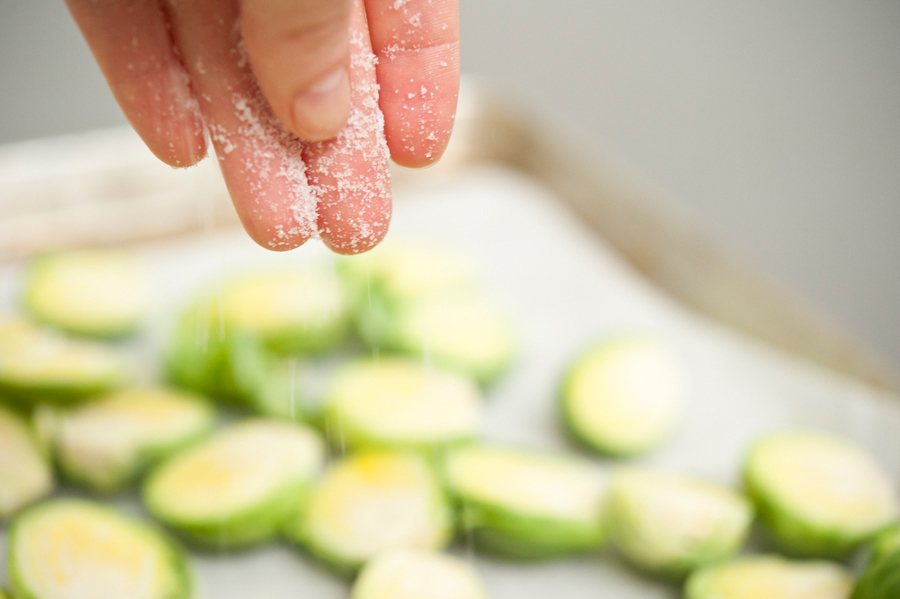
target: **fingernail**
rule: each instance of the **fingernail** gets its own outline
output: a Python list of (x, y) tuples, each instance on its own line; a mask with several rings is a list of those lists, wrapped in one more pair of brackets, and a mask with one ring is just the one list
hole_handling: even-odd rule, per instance
[(347, 69), (342, 65), (324, 76), (317, 82), (296, 97), (293, 104), (293, 116), (297, 135), (308, 141), (318, 141), (334, 137), (344, 125), (349, 114), (350, 104), (350, 89)]

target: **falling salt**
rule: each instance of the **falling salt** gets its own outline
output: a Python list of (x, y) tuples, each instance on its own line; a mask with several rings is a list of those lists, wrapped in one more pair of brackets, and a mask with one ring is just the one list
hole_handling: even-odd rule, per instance
[(296, 414), (296, 382), (297, 358), (293, 356), (288, 358), (289, 386), (290, 416), (291, 420), (295, 422), (297, 421)]

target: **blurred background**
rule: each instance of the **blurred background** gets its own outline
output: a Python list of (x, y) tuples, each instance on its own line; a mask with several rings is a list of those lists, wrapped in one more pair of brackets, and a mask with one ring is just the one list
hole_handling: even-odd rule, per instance
[[(811, 301), (888, 359), (896, 372), (900, 367), (900, 2), (805, 0), (744, 3), (580, 0), (461, 0), (463, 69), (527, 109), (583, 153), (624, 166), (644, 183), (654, 186), (673, 209), (783, 285)], [(0, 143), (126, 124), (61, 0), (0, 0)]]

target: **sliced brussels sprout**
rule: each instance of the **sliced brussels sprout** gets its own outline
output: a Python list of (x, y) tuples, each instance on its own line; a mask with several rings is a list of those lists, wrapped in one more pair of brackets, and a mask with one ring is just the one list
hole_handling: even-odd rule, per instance
[(55, 499), (31, 508), (16, 519), (10, 533), (8, 558), (14, 596), (31, 599), (66, 599), (78, 597), (102, 597), (160, 599), (189, 599), (192, 595), (192, 583), (186, 556), (159, 531), (145, 523), (119, 513), (103, 505), (77, 499)]
[(483, 385), (488, 385), (501, 375), (512, 362), (515, 352), (515, 334), (505, 311), (494, 303), (481, 296), (464, 295), (460, 296), (445, 296), (419, 301), (397, 309), (390, 325), (392, 327), (384, 347), (422, 358), (444, 368), (466, 374)]
[(899, 516), (900, 508), (890, 479), (870, 455), (849, 441), (829, 434), (807, 431), (794, 431), (770, 435), (757, 442), (749, 454), (744, 471), (745, 486), (756, 506), (760, 519), (783, 549), (795, 555), (815, 557), (840, 557), (869, 539)]
[(0, 322), (0, 394), (19, 404), (29, 407), (41, 402), (68, 403), (111, 390), (124, 384), (129, 377), (123, 360), (111, 349), (96, 343), (71, 339), (49, 330), (39, 328), (25, 321), (6, 320)]
[(207, 299), (187, 306), (178, 316), (174, 325), (165, 359), (168, 377), (173, 384), (219, 399), (223, 366), (226, 360), (224, 322), (217, 304)]
[(54, 443), (61, 469), (69, 479), (96, 491), (113, 492), (131, 482), (147, 468), (181, 447), (210, 431), (215, 423), (215, 412), (208, 402), (196, 396), (164, 388), (140, 388), (135, 387), (118, 391), (97, 401), (82, 405), (59, 415), (55, 424)]
[(314, 489), (300, 517), (286, 528), (287, 537), (305, 546), (313, 553), (338, 570), (349, 571), (356, 569), (372, 557), (390, 550), (401, 549), (435, 550), (441, 548), (449, 541), (452, 531), (451, 511), (444, 498), (438, 482), (426, 460), (418, 455), (383, 450), (352, 455), (335, 463)]
[(872, 550), (872, 559), (876, 560), (898, 551), (900, 551), (900, 524), (895, 524), (881, 531), (874, 539)]
[(633, 564), (654, 574), (665, 576), (680, 577), (699, 567), (724, 558), (736, 552), (746, 539), (752, 519), (753, 510), (750, 501), (728, 488), (698, 478), (642, 468), (622, 468), (614, 474), (611, 487), (610, 514), (613, 541), (619, 551)]
[(640, 336), (628, 336), (611, 340), (591, 350), (577, 361), (564, 382), (562, 393), (562, 413), (567, 426), (577, 438), (598, 451), (617, 456), (629, 456), (644, 453), (657, 447), (670, 435), (681, 415), (685, 401), (685, 385), (682, 370), (670, 350), (658, 340)]
[(259, 380), (250, 396), (250, 407), (263, 416), (294, 421), (305, 421), (319, 428), (324, 428), (323, 418), (325, 390), (335, 371), (344, 365), (349, 356), (338, 354), (313, 357), (281, 356), (269, 356), (263, 372), (264, 376)]
[(76, 334), (106, 337), (124, 336), (136, 331), (146, 317), (150, 297), (148, 277), (135, 257), (127, 252), (111, 250), (82, 250), (47, 255), (33, 261), (25, 288), (25, 305), (31, 315), (40, 321)]
[(244, 404), (264, 379), (268, 356), (268, 351), (259, 337), (251, 333), (226, 327), (220, 302), (213, 298), (206, 298), (189, 306), (179, 317), (176, 323), (166, 358), (166, 367), (170, 381), (176, 385), (227, 403)]
[(364, 254), (341, 258), (338, 264), (341, 272), (355, 291), (360, 305), (359, 309), (363, 315), (371, 302), (380, 302), (392, 306), (408, 303), (426, 297), (457, 292), (474, 288), (477, 279), (474, 264), (462, 254), (450, 248), (424, 241), (405, 240), (400, 242), (388, 241)]
[(0, 405), (0, 521), (4, 520), (25, 506), (50, 493), (53, 488), (53, 479), (49, 463), (39, 446), (29, 426), (21, 417)]
[(487, 594), (481, 581), (474, 569), (464, 561), (454, 557), (433, 552), (414, 550), (396, 550), (378, 556), (369, 561), (360, 573), (352, 588), (351, 599), (487, 599)]
[(272, 420), (252, 419), (235, 424), (173, 456), (150, 474), (143, 487), (144, 503), (152, 514), (191, 541), (203, 547), (222, 549), (248, 546), (273, 538), (287, 519), (293, 515), (322, 466), (324, 458), (324, 443), (316, 432), (302, 425)]
[(481, 394), (476, 385), (464, 376), (430, 367), (420, 362), (401, 358), (358, 359), (346, 365), (334, 374), (326, 399), (325, 417), (329, 432), (342, 443), (350, 447), (394, 446), (416, 449), (443, 446), (474, 438), (478, 431), (481, 418)]
[(860, 578), (852, 594), (852, 599), (895, 599), (900, 596), (900, 546), (891, 552), (877, 557), (872, 560)]
[(448, 489), (461, 508), (461, 525), (479, 547), (512, 557), (537, 558), (598, 549), (604, 542), (608, 534), (606, 485), (597, 471), (588, 463), (572, 457), (489, 446), (465, 446), (451, 451), (446, 457), (445, 474)]
[(227, 327), (256, 334), (273, 350), (284, 353), (312, 353), (333, 349), (346, 339), (351, 323), (350, 299), (341, 279), (334, 272), (322, 267), (305, 266), (286, 270), (247, 274), (230, 282), (225, 288), (221, 299), (223, 316)]
[(836, 564), (825, 562), (793, 561), (773, 556), (753, 556), (704, 567), (691, 574), (685, 583), (685, 599), (848, 599), (853, 585), (852, 577), (842, 568)]

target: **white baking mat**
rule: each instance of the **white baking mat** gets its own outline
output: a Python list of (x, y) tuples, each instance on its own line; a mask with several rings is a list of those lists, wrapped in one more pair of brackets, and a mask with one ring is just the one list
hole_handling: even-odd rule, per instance
[[(900, 400), (771, 350), (740, 335), (724, 329), (674, 303), (623, 262), (606, 244), (596, 238), (539, 184), (515, 172), (487, 167), (469, 171), (447, 185), (400, 191), (390, 236), (437, 238), (462, 247), (479, 261), (487, 285), (509, 309), (520, 331), (521, 353), (513, 370), (489, 393), (485, 437), (537, 447), (577, 451), (565, 439), (555, 413), (560, 374), (580, 350), (603, 336), (623, 331), (646, 331), (668, 340), (683, 360), (691, 380), (690, 406), (676, 435), (658, 453), (642, 461), (736, 484), (742, 455), (753, 438), (763, 432), (804, 424), (845, 434), (872, 450), (900, 482)], [(155, 273), (158, 296), (156, 325), (128, 349), (144, 377), (151, 380), (159, 370), (154, 359), (175, 309), (196, 291), (224, 274), (251, 265), (329, 257), (318, 242), (282, 256), (257, 248), (241, 231), (207, 232), (187, 239), (139, 247)], [(608, 553), (549, 562), (525, 563), (504, 562), (476, 555), (462, 543), (453, 550), (474, 561), (494, 599), (574, 599), (678, 597), (678, 587), (644, 579)], [(205, 597), (212, 599), (346, 598), (349, 586), (293, 547), (271, 545), (241, 554), (194, 556)], [(0, 309), (16, 306), (21, 265), (0, 265)], [(130, 500), (121, 501), (128, 510), (140, 509)]]

